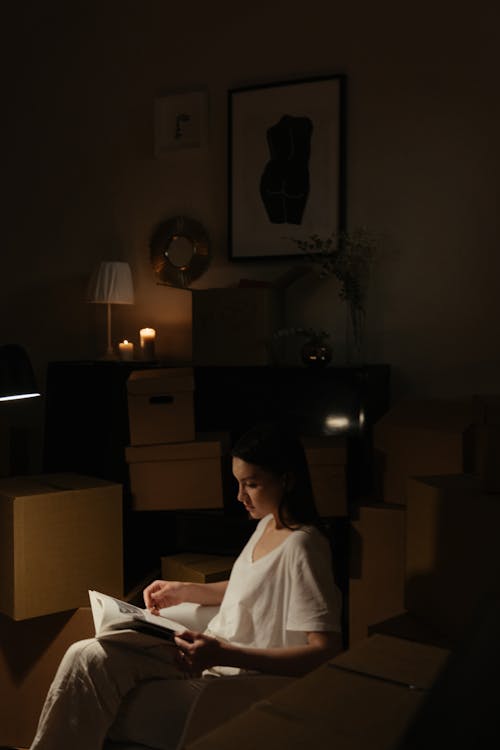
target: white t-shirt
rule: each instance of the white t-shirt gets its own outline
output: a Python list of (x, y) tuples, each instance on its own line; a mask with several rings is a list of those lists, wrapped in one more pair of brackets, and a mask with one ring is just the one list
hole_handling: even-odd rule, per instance
[(208, 634), (241, 646), (261, 648), (281, 647), (307, 644), (306, 632), (340, 631), (341, 596), (334, 582), (329, 544), (325, 536), (313, 526), (305, 526), (292, 532), (280, 545), (256, 561), (252, 560), (254, 548), (272, 516), (268, 515), (260, 521), (251, 537), (234, 564), (226, 591), (219, 611), (209, 623), (206, 630)]

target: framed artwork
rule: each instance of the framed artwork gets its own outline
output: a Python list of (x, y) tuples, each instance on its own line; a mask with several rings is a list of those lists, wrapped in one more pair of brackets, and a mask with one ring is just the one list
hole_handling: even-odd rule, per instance
[(304, 239), (313, 234), (326, 236), (345, 228), (346, 169), (345, 160), (345, 75), (334, 75), (231, 89), (228, 93), (228, 177), (229, 201), (228, 220), (229, 258), (235, 260), (291, 258), (303, 254), (290, 239)]
[(154, 150), (157, 158), (167, 155), (174, 150), (188, 148), (199, 148), (205, 144), (207, 133), (207, 94), (203, 91), (196, 91), (156, 97), (155, 102), (155, 137)]

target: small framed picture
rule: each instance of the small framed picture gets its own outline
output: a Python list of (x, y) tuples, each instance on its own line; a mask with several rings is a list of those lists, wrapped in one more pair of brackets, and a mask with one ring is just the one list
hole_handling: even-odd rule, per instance
[(155, 157), (159, 158), (177, 149), (194, 148), (199, 148), (206, 143), (207, 133), (207, 93), (203, 91), (194, 91), (163, 96), (155, 98)]

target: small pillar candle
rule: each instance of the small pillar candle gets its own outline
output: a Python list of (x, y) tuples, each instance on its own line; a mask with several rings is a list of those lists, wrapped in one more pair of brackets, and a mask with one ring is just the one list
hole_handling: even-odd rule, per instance
[(134, 347), (133, 343), (128, 341), (129, 340), (125, 340), (119, 343), (119, 347), (120, 357), (122, 360), (127, 361), (133, 360), (134, 351)]
[(155, 360), (155, 343), (156, 333), (155, 329), (151, 328), (144, 328), (140, 330), (140, 342), (142, 358), (145, 360)]

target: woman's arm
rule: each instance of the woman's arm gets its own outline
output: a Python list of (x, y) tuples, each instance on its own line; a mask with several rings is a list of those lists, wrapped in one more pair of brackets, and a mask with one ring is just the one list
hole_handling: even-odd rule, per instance
[(308, 645), (300, 646), (263, 649), (239, 647), (199, 633), (185, 631), (176, 637), (176, 642), (182, 654), (182, 660), (190, 671), (199, 672), (212, 666), (230, 666), (269, 674), (300, 677), (316, 668), (342, 650), (342, 642), (340, 633), (330, 632), (307, 632)]
[(143, 593), (144, 601), (147, 608), (155, 614), (162, 608), (171, 606), (186, 602), (217, 606), (221, 603), (229, 581), (224, 581), (212, 583), (175, 582), (171, 581), (156, 580), (147, 587)]

